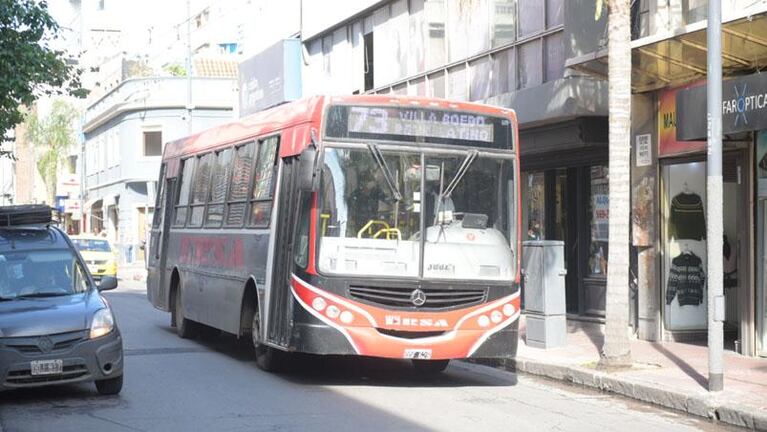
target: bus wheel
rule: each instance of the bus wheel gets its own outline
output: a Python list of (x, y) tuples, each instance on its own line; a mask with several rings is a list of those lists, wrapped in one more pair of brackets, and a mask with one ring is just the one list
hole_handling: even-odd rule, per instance
[(284, 367), (285, 353), (277, 349), (262, 343), (260, 337), (260, 319), (258, 310), (255, 309), (252, 320), (252, 340), (255, 352), (256, 362), (259, 368), (268, 372), (275, 372), (280, 370)]
[(175, 302), (172, 321), (176, 323), (176, 331), (179, 337), (186, 339), (190, 338), (194, 336), (195, 328), (196, 323), (184, 317), (183, 312), (183, 300), (180, 287), (175, 291)]
[(450, 360), (421, 360), (413, 359), (412, 363), (416, 371), (420, 373), (427, 374), (437, 374), (442, 372), (446, 369), (448, 365)]

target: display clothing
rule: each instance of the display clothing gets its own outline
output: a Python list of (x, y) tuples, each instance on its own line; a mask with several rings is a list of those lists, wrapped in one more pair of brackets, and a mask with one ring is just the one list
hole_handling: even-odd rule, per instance
[(702, 265), (702, 260), (696, 255), (690, 252), (684, 252), (673, 259), (669, 275), (666, 292), (666, 301), (667, 305), (671, 304), (675, 296), (678, 297), (679, 306), (692, 305), (697, 306), (703, 302), (706, 277)]
[(671, 204), (669, 223), (670, 237), (677, 239), (702, 240), (706, 238), (706, 227), (703, 204), (700, 196), (694, 193), (690, 193), (682, 192), (673, 198)]

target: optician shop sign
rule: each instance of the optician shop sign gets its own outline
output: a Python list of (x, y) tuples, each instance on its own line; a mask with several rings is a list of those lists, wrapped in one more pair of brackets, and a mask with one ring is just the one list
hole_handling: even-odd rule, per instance
[[(722, 89), (722, 130), (724, 134), (756, 130), (767, 129), (767, 73), (758, 73), (751, 75), (730, 79), (723, 82)], [(706, 139), (707, 133), (706, 88), (705, 84), (678, 91), (677, 98), (677, 140)]]

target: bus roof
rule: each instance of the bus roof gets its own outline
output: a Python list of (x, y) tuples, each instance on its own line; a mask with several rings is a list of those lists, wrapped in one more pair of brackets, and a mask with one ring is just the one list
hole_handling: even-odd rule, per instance
[(516, 115), (514, 110), (476, 103), (452, 101), (441, 99), (392, 95), (350, 95), (346, 96), (315, 96), (280, 105), (222, 125), (167, 143), (164, 152), (163, 159), (167, 160), (204, 152), (273, 133), (285, 129), (292, 129), (287, 135), (283, 135), (280, 147), (280, 156), (284, 157), (299, 154), (309, 142), (312, 130), (319, 139), (319, 124), (324, 106), (329, 104), (396, 105), (404, 106), (467, 111), (492, 115), (510, 117), (516, 125)]

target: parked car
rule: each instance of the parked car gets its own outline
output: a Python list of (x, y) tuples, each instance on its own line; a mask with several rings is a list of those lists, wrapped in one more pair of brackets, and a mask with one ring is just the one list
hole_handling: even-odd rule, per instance
[(111, 276), (103, 276), (99, 285), (95, 283), (76, 247), (64, 232), (51, 223), (51, 209), (45, 205), (0, 207), (0, 390), (94, 381), (99, 394), (118, 394), (123, 387), (123, 349), (121, 335), (111, 308), (99, 292), (117, 288), (117, 280)]
[(71, 240), (79, 251), (93, 277), (96, 281), (100, 281), (104, 276), (117, 277), (117, 255), (108, 240), (96, 236), (80, 235), (75, 236), (71, 236)]

